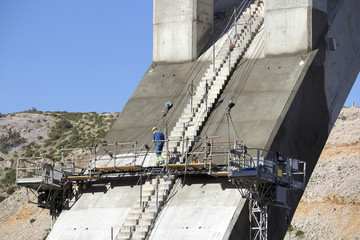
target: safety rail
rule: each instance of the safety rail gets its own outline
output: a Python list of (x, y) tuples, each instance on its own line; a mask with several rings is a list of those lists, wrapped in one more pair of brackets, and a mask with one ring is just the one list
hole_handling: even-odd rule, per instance
[(244, 145), (234, 142), (235, 148), (230, 151), (228, 165), (229, 176), (235, 178), (241, 178), (242, 181), (253, 181), (253, 178), (262, 179), (262, 180), (272, 182), (289, 188), (290, 189), (304, 189), (306, 180), (306, 162), (294, 158), (288, 157), (283, 154), (278, 152), (274, 152), (259, 148), (249, 148)]
[(49, 159), (45, 157), (29, 157), (27, 158), (20, 158), (17, 160), (16, 175), (16, 183), (21, 186), (26, 186), (32, 188), (36, 188), (43, 187), (41, 188), (56, 187), (61, 187), (60, 183), (61, 181), (61, 169), (54, 165), (54, 159)]
[[(143, 148), (137, 148), (137, 142), (135, 141), (133, 142), (127, 142), (119, 143), (115, 142), (111, 144), (106, 143), (99, 146), (104, 148), (103, 149), (105, 153), (101, 156), (98, 158), (96, 155), (89, 168), (96, 169), (100, 167), (111, 166), (115, 168), (123, 161), (123, 165), (129, 165), (129, 158), (132, 165), (136, 165), (136, 162), (140, 154), (140, 152), (138, 152), (143, 150)], [(105, 147), (109, 146), (107, 147), (113, 147), (112, 151), (111, 149), (107, 150)]]
[[(92, 146), (88, 148), (63, 148), (59, 151), (61, 151), (61, 158), (60, 162), (62, 171), (64, 176), (66, 176), (83, 175), (88, 170), (91, 176), (91, 169), (89, 169), (89, 167), (96, 153), (96, 147)], [(70, 159), (65, 157), (65, 156), (66, 151), (70, 153)]]

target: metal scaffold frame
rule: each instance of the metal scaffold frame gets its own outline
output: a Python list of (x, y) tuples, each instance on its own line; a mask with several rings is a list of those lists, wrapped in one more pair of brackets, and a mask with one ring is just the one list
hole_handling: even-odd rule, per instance
[[(217, 177), (227, 177), (238, 189), (242, 197), (249, 200), (250, 240), (266, 240), (268, 229), (268, 212), (269, 206), (278, 206), (287, 208), (286, 201), (278, 198), (279, 193), (297, 189), (305, 189), (306, 162), (285, 156), (281, 153), (273, 152), (258, 148), (249, 148), (236, 140), (232, 141), (215, 141), (219, 136), (206, 136), (197, 138), (193, 140), (200, 143), (201, 149), (197, 151), (163, 152), (167, 157), (164, 166), (143, 166), (144, 162), (149, 153), (156, 153), (146, 146), (138, 147), (137, 142), (117, 143), (111, 144), (103, 143), (103, 145), (114, 149), (105, 151), (101, 156), (97, 156), (97, 146), (81, 150), (86, 156), (76, 160), (72, 154), (70, 160), (65, 160), (64, 153), (73, 149), (62, 149), (61, 161), (56, 163), (52, 158), (19, 159), (17, 165), (17, 181), (18, 185), (26, 187), (38, 197), (37, 205), (50, 209), (51, 215), (55, 216), (60, 213), (61, 209), (74, 194), (73, 184), (80, 188), (85, 188), (98, 178), (111, 175), (115, 177), (130, 175), (140, 177), (140, 199), (142, 199), (142, 177), (147, 178), (166, 174), (170, 175), (189, 174), (205, 174)], [(212, 161), (224, 158), (223, 165), (216, 165)], [(186, 146), (189, 139), (183, 138), (182, 143)], [(167, 138), (164, 142), (174, 141)]]
[(249, 205), (249, 210), (250, 214), (249, 218), (250, 224), (250, 233), (249, 238), (252, 239), (266, 240), (267, 238), (268, 222), (268, 216), (267, 205), (262, 205), (257, 201), (250, 200)]
[(269, 206), (277, 206), (287, 208), (286, 199), (281, 196), (288, 190), (305, 189), (306, 166), (306, 162), (284, 156), (282, 153), (274, 153), (263, 149), (253, 148), (248, 148), (244, 145), (235, 143), (234, 146), (239, 146), (234, 148), (229, 156), (228, 167), (229, 171), (228, 175), (243, 197), (249, 200), (249, 218), (250, 228), (249, 239), (254, 240), (268, 240), (268, 210)]

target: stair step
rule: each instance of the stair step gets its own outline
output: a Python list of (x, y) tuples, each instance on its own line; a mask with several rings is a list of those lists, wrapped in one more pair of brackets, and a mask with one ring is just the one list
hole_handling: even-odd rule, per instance
[[(159, 191), (158, 198), (158, 203), (160, 204), (158, 204), (160, 207), (164, 199), (164, 197)], [(153, 200), (154, 201), (149, 202), (148, 208), (150, 208), (152, 206), (157, 206), (156, 195)], [(147, 209), (144, 211), (147, 212), (149, 211), (146, 211)]]
[(144, 240), (146, 236), (147, 232), (135, 231), (132, 236), (132, 240)]
[[(141, 200), (143, 201), (140, 201), (140, 197), (139, 195), (139, 199), (136, 200), (136, 203), (145, 202), (149, 201), (150, 199), (151, 194), (149, 195), (142, 194), (142, 199)], [(140, 206), (139, 204), (138, 206)]]
[(134, 231), (135, 230), (135, 226), (133, 225), (122, 225), (120, 229), (120, 232), (125, 232), (130, 233), (130, 231)]
[(144, 211), (148, 212), (151, 212), (156, 213), (157, 212), (157, 208), (156, 204), (154, 205), (152, 205), (145, 209), (147, 210)]
[(148, 200), (144, 200), (141, 202), (142, 206), (140, 206), (140, 199), (137, 199), (139, 200), (135, 200), (137, 201), (135, 202), (133, 207), (146, 207), (148, 204)]
[(128, 240), (131, 238), (127, 237), (116, 237), (116, 240)]
[(149, 191), (153, 190), (154, 186), (150, 183), (146, 182), (146, 183), (142, 185), (143, 192), (145, 189), (145, 191)]
[(130, 237), (130, 232), (118, 232), (118, 234), (116, 238), (117, 239), (129, 239)]
[(142, 213), (132, 213), (130, 212), (126, 219), (130, 220), (134, 220), (139, 219), (142, 215)]
[(142, 213), (144, 210), (144, 208), (143, 207), (135, 206), (137, 207), (133, 207), (130, 212), (130, 213), (134, 213), (134, 214), (138, 213)]
[(137, 225), (142, 226), (150, 226), (152, 224), (153, 220), (151, 219), (140, 219), (139, 222), (139, 224)]
[(132, 226), (137, 225), (139, 220), (137, 219), (126, 219), (124, 223), (124, 226)]
[(142, 215), (141, 219), (152, 219), (152, 221), (155, 217), (155, 213), (153, 212), (144, 212)]
[(137, 228), (138, 231), (143, 232), (148, 232), (149, 231), (150, 227), (149, 225), (140, 225), (142, 226), (138, 225)]

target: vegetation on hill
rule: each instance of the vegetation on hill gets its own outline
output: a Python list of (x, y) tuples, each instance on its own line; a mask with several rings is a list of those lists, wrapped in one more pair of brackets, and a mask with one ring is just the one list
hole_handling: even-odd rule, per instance
[[(31, 109), (23, 112), (7, 114), (0, 114), (0, 202), (4, 200), (9, 196), (13, 194), (16, 189), (15, 180), (16, 175), (15, 166), (18, 158), (24, 158), (50, 156), (56, 161), (61, 160), (61, 148), (84, 148), (97, 143), (104, 138), (111, 126), (118, 116), (118, 113), (103, 113), (99, 114), (95, 112), (86, 113), (57, 111), (53, 112), (44, 112), (38, 111), (35, 107)], [(69, 152), (64, 152), (65, 159)]]

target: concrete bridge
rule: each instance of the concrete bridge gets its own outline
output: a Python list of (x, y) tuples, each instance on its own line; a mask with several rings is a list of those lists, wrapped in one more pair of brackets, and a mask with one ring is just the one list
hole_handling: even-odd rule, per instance
[[(270, 0), (246, 6), (247, 1), (224, 0), (154, 0), (154, 60), (105, 139), (109, 142), (136, 142), (140, 146), (144, 144), (151, 146), (151, 128), (156, 125), (163, 132), (167, 127), (169, 139), (179, 139), (167, 145), (173, 151), (199, 151), (204, 141), (196, 142), (194, 137), (219, 136), (218, 141), (238, 140), (247, 146), (265, 149), (306, 161), (306, 181), (309, 179), (335, 121), (360, 70), (360, 6), (357, 0)], [(249, 211), (248, 202), (242, 198), (237, 189), (224, 178), (205, 175), (200, 176), (181, 174), (168, 191), (167, 199), (152, 224), (147, 239), (249, 239)], [(87, 189), (75, 203), (61, 214), (48, 239), (90, 239), (109, 239), (112, 228), (114, 239), (123, 225), (136, 199), (139, 186), (133, 178), (124, 181), (117, 184), (104, 182), (105, 190)], [(302, 194), (301, 190), (287, 192), (285, 204), (288, 208), (274, 206), (269, 209), (267, 239), (283, 239)], [(174, 106), (164, 115), (164, 105), (169, 100)], [(214, 157), (214, 163), (220, 165), (225, 163), (223, 157)], [(223, 113), (230, 100), (235, 104), (227, 114)], [(186, 145), (179, 137), (186, 137), (190, 140)]]

